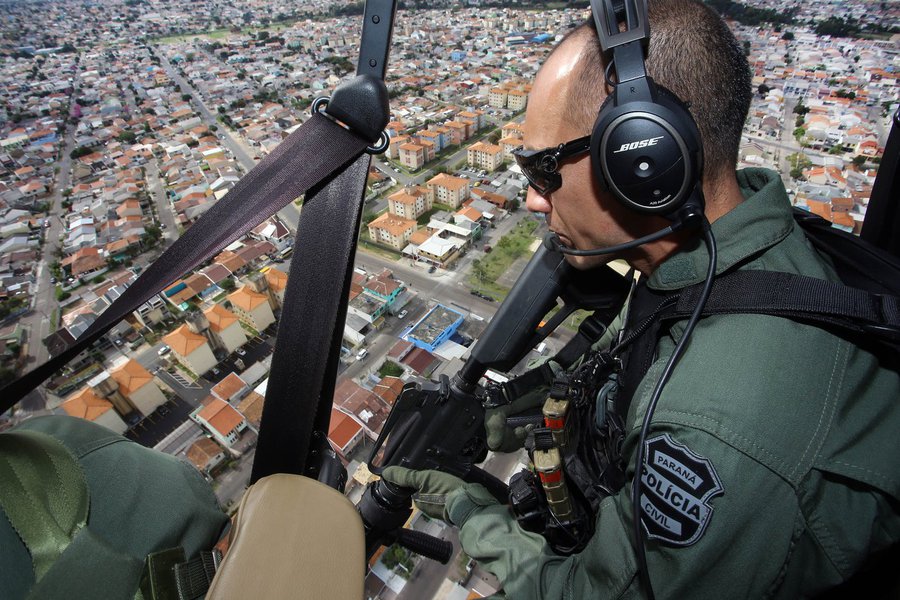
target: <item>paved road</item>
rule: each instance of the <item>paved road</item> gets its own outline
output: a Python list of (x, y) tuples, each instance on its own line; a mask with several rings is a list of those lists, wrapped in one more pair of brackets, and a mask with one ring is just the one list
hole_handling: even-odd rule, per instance
[(166, 193), (164, 184), (161, 179), (159, 170), (155, 160), (148, 161), (145, 171), (148, 191), (156, 205), (156, 210), (159, 221), (164, 230), (164, 237), (166, 241), (166, 247), (178, 237), (178, 229), (173, 205), (168, 199)]
[[(221, 506), (227, 510), (233, 505), (240, 500), (249, 482), (255, 453), (255, 448), (249, 450), (239, 458), (235, 462), (228, 470), (217, 477), (214, 487), (216, 496)], [(302, 506), (296, 508), (302, 511)]]
[[(199, 92), (189, 82), (183, 78), (164, 56), (163, 52), (159, 51), (156, 55), (167, 74), (179, 87), (182, 92), (190, 95), (197, 109), (202, 120), (208, 125), (216, 125), (219, 134), (219, 138), (226, 146), (242, 167), (248, 172), (255, 166), (257, 161), (252, 157), (249, 151), (249, 146), (240, 135), (230, 130), (224, 125), (217, 123), (216, 116), (208, 108)], [(299, 212), (292, 202), (277, 214), (292, 231), (296, 231), (299, 218)]]
[[(74, 128), (67, 124), (58, 162), (58, 176), (49, 198), (50, 208), (48, 218), (49, 226), (44, 229), (44, 244), (32, 294), (32, 308), (34, 312), (20, 319), (20, 324), (28, 329), (28, 337), (29, 369), (46, 362), (50, 357), (42, 340), (55, 329), (56, 323), (50, 323), (54, 316), (54, 311), (58, 306), (55, 296), (55, 284), (51, 284), (50, 266), (56, 259), (54, 253), (60, 245), (59, 239), (65, 232), (64, 222), (61, 216), (64, 212), (61, 207), (62, 191), (70, 186), (71, 153), (75, 146), (74, 139)], [(77, 96), (77, 81), (75, 90), (73, 98)]]
[[(189, 414), (197, 407), (191, 402), (189, 402), (177, 397), (165, 404), (164, 414), (158, 411), (147, 416), (128, 431), (125, 436), (149, 448), (154, 447), (171, 433), (188, 421)], [(193, 425), (193, 434), (199, 433), (199, 426)]]

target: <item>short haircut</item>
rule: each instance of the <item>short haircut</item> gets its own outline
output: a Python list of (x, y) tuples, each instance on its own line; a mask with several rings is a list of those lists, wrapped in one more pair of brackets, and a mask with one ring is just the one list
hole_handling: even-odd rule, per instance
[[(648, 74), (658, 84), (674, 92), (688, 107), (700, 131), (704, 153), (704, 177), (713, 179), (735, 168), (743, 128), (752, 96), (751, 72), (744, 51), (728, 27), (717, 13), (698, 0), (647, 0), (651, 34), (646, 66)], [(602, 53), (592, 18), (566, 35), (561, 44), (571, 37), (589, 35), (588, 45), (571, 96), (567, 100), (567, 115), (572, 124), (588, 133), (593, 128), (602, 98), (606, 96), (605, 76), (606, 61)]]

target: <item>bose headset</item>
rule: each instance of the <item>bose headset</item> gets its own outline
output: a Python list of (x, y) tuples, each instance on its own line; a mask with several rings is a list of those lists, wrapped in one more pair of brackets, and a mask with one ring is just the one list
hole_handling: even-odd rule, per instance
[[(673, 225), (628, 243), (600, 249), (579, 250), (565, 246), (552, 232), (545, 239), (545, 245), (556, 251), (575, 256), (589, 256), (615, 253), (654, 241), (681, 229), (698, 227), (703, 219), (703, 201), (701, 181), (703, 154), (699, 131), (687, 107), (674, 93), (657, 84), (646, 73), (645, 59), (650, 33), (646, 0), (591, 0), (591, 8), (601, 47), (608, 60), (606, 80), (612, 91), (601, 106), (590, 137), (590, 155), (594, 174), (601, 186), (625, 205), (641, 213), (663, 216), (673, 221)], [(610, 71), (615, 71), (615, 82), (610, 79)]]

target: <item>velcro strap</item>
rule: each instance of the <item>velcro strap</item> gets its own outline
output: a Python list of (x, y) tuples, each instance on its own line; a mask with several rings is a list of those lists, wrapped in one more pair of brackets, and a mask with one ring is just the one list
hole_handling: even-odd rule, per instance
[(555, 446), (554, 440), (551, 429), (544, 427), (533, 429), (534, 446), (534, 450), (547, 450)]
[(195, 559), (175, 565), (175, 580), (180, 600), (190, 600), (203, 597), (209, 588), (222, 558), (221, 553), (216, 549), (209, 551), (201, 551)]
[(522, 375), (502, 384), (503, 390), (507, 403), (510, 403), (539, 387), (548, 385), (552, 383), (554, 376), (553, 371), (548, 363), (543, 364), (522, 374)]
[(569, 391), (569, 381), (567, 377), (558, 377), (553, 382), (550, 389), (549, 396), (554, 399), (559, 400), (567, 398)]

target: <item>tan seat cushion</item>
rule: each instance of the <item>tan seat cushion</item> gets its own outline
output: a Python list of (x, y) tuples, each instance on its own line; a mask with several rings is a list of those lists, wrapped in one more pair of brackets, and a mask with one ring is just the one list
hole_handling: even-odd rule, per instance
[(241, 502), (232, 534), (231, 545), (213, 581), (206, 598), (214, 600), (279, 599), (295, 598), (349, 600), (359, 600), (363, 597), (365, 569), (365, 547), (363, 526), (360, 516), (350, 501), (339, 492), (314, 480), (302, 476), (279, 474), (261, 479), (247, 490)]

